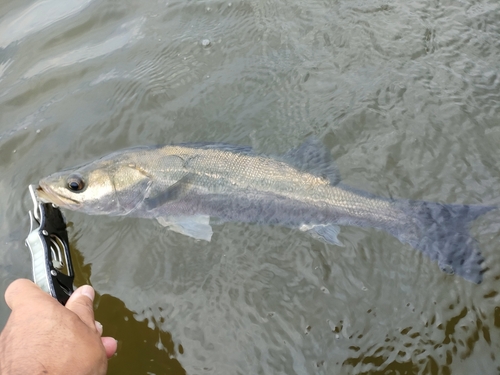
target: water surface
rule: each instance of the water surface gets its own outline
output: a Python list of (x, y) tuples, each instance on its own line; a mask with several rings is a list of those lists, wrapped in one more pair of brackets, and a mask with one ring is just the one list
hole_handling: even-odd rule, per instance
[[(315, 134), (331, 151), (346, 183), (379, 195), (462, 204), (500, 204), (500, 126), (500, 3), (495, 0), (447, 1), (316, 1), (166, 1), (24, 0), (0, 3), (0, 287), (2, 292), (14, 278), (31, 276), (30, 255), (23, 243), (28, 229), (28, 185), (53, 172), (94, 159), (123, 147), (164, 143), (210, 141), (249, 145), (264, 153), (283, 153)], [(435, 263), (385, 233), (368, 229), (342, 228), (343, 248), (318, 242), (302, 232), (282, 228), (233, 223), (215, 226), (212, 243), (200, 242), (163, 229), (154, 221), (124, 218), (96, 217), (66, 211), (78, 284), (91, 283), (99, 294), (96, 314), (107, 334), (119, 338), (118, 355), (110, 360), (110, 374), (493, 374), (500, 373), (500, 297), (499, 212), (492, 212), (477, 220), (473, 228), (489, 267), (481, 286), (441, 273)], [(9, 315), (7, 306), (0, 304), (0, 319), (2, 326)]]

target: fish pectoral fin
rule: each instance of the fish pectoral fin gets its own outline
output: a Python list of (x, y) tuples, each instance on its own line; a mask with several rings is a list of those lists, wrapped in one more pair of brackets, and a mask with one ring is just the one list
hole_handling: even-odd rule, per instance
[(289, 151), (282, 158), (289, 163), (298, 169), (329, 180), (331, 185), (336, 185), (341, 181), (340, 174), (333, 161), (330, 152), (321, 141), (313, 137), (311, 137), (302, 144), (296, 148)]
[(157, 219), (160, 224), (175, 232), (183, 234), (194, 238), (200, 240), (210, 241), (213, 233), (212, 228), (209, 223), (210, 217), (207, 215), (196, 215), (192, 216), (179, 216), (175, 217), (171, 216), (167, 217), (158, 217)]
[(190, 189), (190, 182), (192, 178), (190, 175), (186, 175), (178, 181), (172, 185), (165, 189), (159, 188), (151, 188), (148, 194), (141, 204), (143, 208), (149, 211), (157, 208), (169, 202), (175, 201), (180, 199), (187, 194)]
[(338, 246), (344, 246), (343, 244), (337, 237), (340, 232), (340, 227), (335, 225), (315, 225), (311, 226), (307, 225), (302, 225), (299, 229), (307, 232), (315, 238), (323, 241), (329, 243), (334, 244)]

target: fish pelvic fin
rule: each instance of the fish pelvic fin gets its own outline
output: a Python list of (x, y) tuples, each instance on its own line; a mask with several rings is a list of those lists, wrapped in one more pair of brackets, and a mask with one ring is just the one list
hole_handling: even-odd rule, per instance
[(213, 231), (209, 221), (210, 219), (208, 215), (195, 215), (191, 216), (180, 216), (158, 217), (157, 219), (160, 224), (175, 232), (180, 233), (198, 240), (204, 240), (210, 242)]
[(328, 243), (344, 247), (343, 243), (337, 237), (340, 232), (340, 227), (332, 224), (328, 225), (305, 225), (305, 224), (301, 226), (300, 225), (299, 229), (308, 233), (314, 238), (322, 241)]
[(330, 151), (321, 141), (314, 137), (310, 137), (306, 141), (296, 148), (291, 150), (282, 156), (282, 159), (301, 171), (307, 172), (312, 174), (329, 180), (331, 185), (337, 185), (341, 180), (339, 172), (333, 161)]
[(497, 207), (493, 206), (453, 205), (419, 201), (399, 201), (401, 207), (409, 216), (410, 222), (402, 224), (395, 236), (402, 242), (407, 243), (421, 251), (433, 260), (437, 261), (441, 270), (449, 274), (457, 274), (467, 280), (478, 284), (482, 282), (484, 271), (483, 265), (484, 259), (479, 250), (478, 243), (469, 233), (470, 224), (479, 216)]

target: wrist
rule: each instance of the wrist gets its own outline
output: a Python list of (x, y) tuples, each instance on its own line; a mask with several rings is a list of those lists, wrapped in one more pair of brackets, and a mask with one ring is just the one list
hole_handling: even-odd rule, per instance
[(10, 325), (7, 322), (7, 325), (1, 333), (0, 336), (0, 375), (19, 375), (30, 374), (34, 375), (43, 374), (45, 369), (42, 363), (32, 356), (22, 354), (26, 354), (23, 346), (11, 333)]

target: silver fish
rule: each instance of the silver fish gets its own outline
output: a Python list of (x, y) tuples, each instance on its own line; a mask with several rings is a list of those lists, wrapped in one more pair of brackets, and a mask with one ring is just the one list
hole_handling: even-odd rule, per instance
[(441, 270), (451, 274), (455, 273), (472, 282), (481, 283), (483, 275), (483, 258), (468, 230), (469, 223), (495, 206), (474, 206), (383, 198), (342, 184), (337, 170), (332, 162), (330, 152), (317, 140), (311, 138), (299, 147), (279, 157), (269, 157), (256, 154), (251, 148), (224, 144), (185, 144), (156, 147), (137, 147), (116, 152), (83, 166), (56, 173), (40, 181), (39, 196), (62, 207), (91, 214), (122, 215), (155, 219), (170, 229), (198, 239), (210, 241), (213, 231), (208, 219), (215, 218), (220, 222), (228, 221), (249, 222), (286, 226), (308, 232), (327, 243), (341, 245), (337, 237), (340, 224), (381, 229), (437, 261)]

